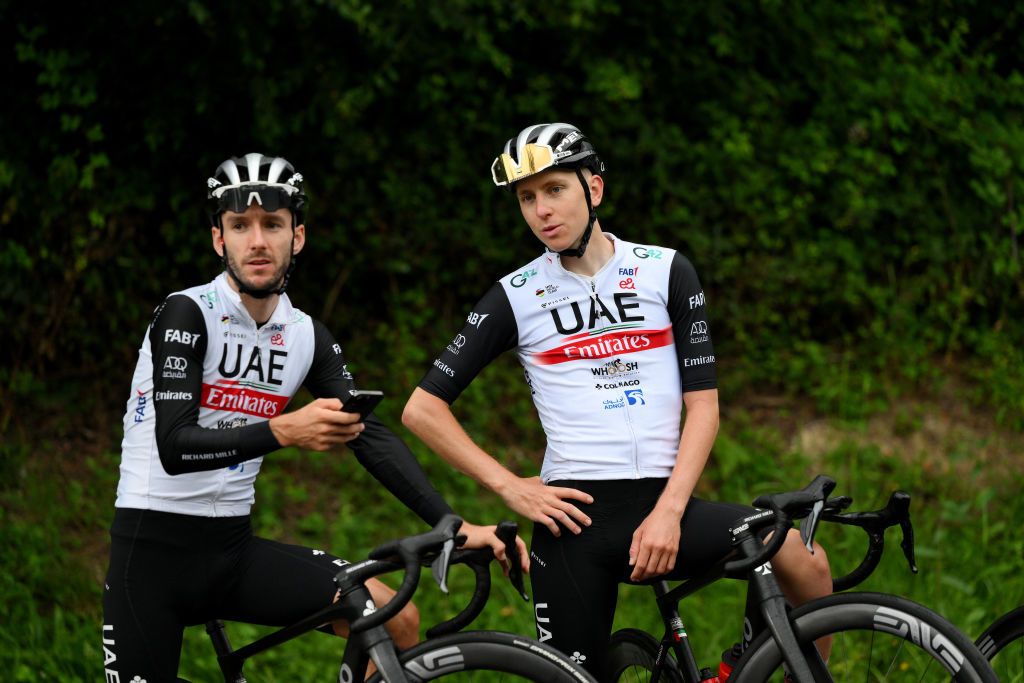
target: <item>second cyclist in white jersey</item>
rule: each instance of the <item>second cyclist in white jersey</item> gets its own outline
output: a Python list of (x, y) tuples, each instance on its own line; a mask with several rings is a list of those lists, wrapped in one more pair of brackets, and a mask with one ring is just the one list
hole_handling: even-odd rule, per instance
[[(730, 552), (728, 527), (751, 509), (744, 506), (702, 500), (692, 495), (710, 453), (719, 425), (717, 381), (705, 296), (691, 262), (673, 249), (629, 242), (602, 230), (596, 212), (604, 197), (604, 165), (589, 140), (573, 125), (559, 123), (530, 126), (508, 141), (492, 167), (493, 182), (514, 192), (521, 214), (546, 251), (537, 258), (501, 278), (472, 309), (463, 328), (440, 354), (407, 403), (402, 421), (447, 461), (500, 495), (512, 510), (535, 521), (531, 551), (537, 634), (599, 675), (601, 654), (610, 634), (619, 583), (661, 576), (679, 578), (697, 573)], [(548, 442), (539, 478), (520, 478), (476, 445), (459, 424), (449, 406), (487, 364), (507, 349), (516, 351)], [(786, 595), (795, 605), (831, 592), (831, 578), (825, 553), (808, 554), (794, 533), (774, 561)]]

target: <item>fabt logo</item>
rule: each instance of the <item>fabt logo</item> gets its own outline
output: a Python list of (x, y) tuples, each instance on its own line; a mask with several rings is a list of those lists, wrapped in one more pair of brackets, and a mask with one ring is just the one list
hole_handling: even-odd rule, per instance
[(478, 314), (474, 312), (470, 312), (466, 320), (467, 324), (471, 325), (479, 329), (490, 314), (488, 313), (482, 314)]
[(691, 310), (697, 307), (705, 304), (705, 297), (703, 291), (701, 291), (697, 294), (689, 297), (689, 305)]
[(175, 329), (166, 329), (164, 339), (165, 343), (181, 343), (195, 348), (195, 344), (202, 335)]

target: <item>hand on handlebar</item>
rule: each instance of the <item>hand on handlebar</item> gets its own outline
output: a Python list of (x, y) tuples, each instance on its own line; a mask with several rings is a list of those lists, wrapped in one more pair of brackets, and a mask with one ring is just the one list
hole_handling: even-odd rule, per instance
[[(506, 554), (504, 542), (495, 534), (496, 525), (480, 526), (464, 521), (459, 531), (466, 536), (466, 540), (462, 548), (480, 548), (489, 547), (493, 550), (495, 557), (501, 565), (504, 573), (507, 577), (511, 568)], [(517, 534), (515, 541), (519, 554), (520, 567), (524, 572), (528, 572), (530, 563), (529, 558), (524, 541)]]

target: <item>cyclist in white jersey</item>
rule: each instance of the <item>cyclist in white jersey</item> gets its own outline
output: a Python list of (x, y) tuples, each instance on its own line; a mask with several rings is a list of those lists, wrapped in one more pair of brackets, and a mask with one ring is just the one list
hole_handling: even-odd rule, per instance
[[(284, 158), (251, 154), (225, 161), (208, 181), (213, 245), (225, 270), (210, 283), (172, 294), (158, 307), (141, 345), (124, 420), (121, 469), (111, 533), (111, 558), (104, 589), (103, 654), (106, 681), (175, 681), (184, 627), (218, 619), (284, 626), (328, 605), (336, 593), (333, 578), (344, 561), (323, 551), (259, 538), (253, 535), (249, 514), (254, 498), (254, 483), (265, 455), (286, 445), (323, 452), (348, 443), (363, 466), (409, 508), (431, 525), (451, 510), (401, 440), (372, 415), (351, 414), (339, 410), (356, 386), (340, 347), (324, 325), (295, 308), (284, 291), (307, 234), (302, 218), (306, 200), (301, 177)], [(419, 618), (411, 604), (386, 625), (400, 647), (409, 647), (418, 640)], [(493, 535), (494, 528), (463, 524), (470, 547), (490, 545), (504, 561), (503, 544)], [(306, 386), (317, 399), (296, 411), (283, 411), (300, 386)], [(376, 579), (366, 582), (377, 604), (386, 603), (395, 592)], [(346, 636), (348, 626), (340, 621), (324, 628)]]
[[(692, 495), (709, 455), (719, 424), (717, 380), (704, 293), (691, 262), (672, 249), (629, 242), (602, 230), (596, 212), (604, 197), (604, 165), (589, 140), (574, 125), (557, 123), (529, 126), (509, 141), (492, 166), (492, 180), (515, 193), (523, 218), (546, 249), (538, 258), (502, 277), (470, 311), (464, 327), (435, 361), (406, 405), (402, 421), (448, 462), (500, 495), (511, 509), (535, 522), (531, 551), (537, 634), (600, 675), (600, 654), (611, 632), (618, 582), (691, 576), (730, 553), (728, 527), (751, 508), (699, 499)], [(540, 477), (520, 478), (477, 446), (461, 427), (449, 406), (481, 370), (503, 351), (512, 349), (518, 355), (547, 439)], [(787, 596), (795, 605), (831, 592), (831, 577), (825, 553), (818, 547), (812, 556), (793, 532), (773, 562)]]

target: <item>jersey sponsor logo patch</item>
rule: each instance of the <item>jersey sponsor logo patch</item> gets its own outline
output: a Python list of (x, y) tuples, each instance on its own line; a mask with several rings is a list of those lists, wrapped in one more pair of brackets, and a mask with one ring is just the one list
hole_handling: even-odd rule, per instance
[(644, 259), (650, 258), (653, 259), (658, 260), (662, 259), (663, 253), (661, 250), (652, 248), (638, 246), (633, 248), (633, 254), (639, 258)]
[(162, 378), (167, 379), (182, 379), (186, 377), (185, 371), (188, 367), (188, 359), (176, 356), (168, 356), (165, 360), (162, 371)]
[(708, 341), (708, 327), (706, 321), (701, 320), (693, 323), (690, 332), (690, 343), (693, 344), (700, 343)]
[(646, 405), (646, 401), (642, 389), (627, 389), (624, 393), (624, 397), (629, 405)]
[(684, 368), (689, 367), (695, 367), (701, 365), (715, 363), (715, 355), (711, 355), (707, 356), (699, 356), (695, 358), (684, 358)]
[(147, 398), (144, 391), (137, 390), (137, 403), (134, 414), (134, 423), (141, 423), (145, 417), (145, 410), (147, 402)]
[(217, 421), (217, 429), (230, 429), (242, 427), (246, 425), (249, 419), (245, 417), (235, 417), (230, 419), (220, 420)]
[(159, 391), (155, 393), (155, 400), (160, 401), (167, 401), (171, 400), (178, 401), (190, 401), (194, 398), (192, 392), (176, 391)]
[(232, 412), (238, 412), (265, 418), (272, 418), (284, 411), (288, 401), (287, 397), (275, 395), (258, 390), (249, 385), (230, 380), (221, 380), (214, 384), (203, 384), (201, 406), (213, 410)]
[(705, 304), (705, 298), (704, 293), (705, 292), (701, 291), (695, 295), (689, 297), (689, 306), (691, 310), (697, 307)]
[(648, 350), (670, 345), (674, 341), (671, 326), (660, 330), (629, 330), (608, 333), (595, 337), (585, 333), (566, 338), (564, 344), (546, 351), (535, 353), (533, 357), (536, 363), (542, 365), (549, 365), (580, 360), (597, 359)]
[(488, 313), (483, 314), (479, 314), (474, 312), (470, 312), (466, 319), (466, 323), (480, 329), (485, 320), (490, 314)]
[(434, 366), (447, 375), (452, 378), (456, 377), (455, 376), (455, 372), (448, 366), (444, 363), (439, 360), (440, 359), (435, 359), (433, 363)]
[(458, 355), (459, 352), (466, 343), (466, 337), (460, 333), (446, 346), (447, 350), (454, 355)]
[(517, 288), (524, 286), (529, 279), (537, 275), (537, 269), (528, 269), (515, 275), (510, 280), (511, 286)]
[[(600, 325), (634, 323), (630, 325), (622, 325), (629, 327), (638, 327), (646, 318), (642, 315), (631, 315), (630, 310), (640, 308), (640, 303), (632, 300), (638, 297), (636, 293), (630, 293), (618, 292), (613, 295), (615, 313), (605, 305), (601, 298), (596, 294), (585, 301), (589, 301), (589, 312), (585, 319), (579, 302), (574, 301), (568, 306), (561, 309), (553, 308), (549, 310), (557, 331), (564, 335), (570, 335), (586, 329), (592, 331)], [(572, 321), (568, 324), (563, 320), (561, 311), (572, 314)], [(566, 320), (570, 320), (567, 314)]]
[(634, 361), (628, 362), (623, 362), (620, 358), (613, 361), (607, 362), (599, 367), (591, 368), (592, 375), (599, 377), (626, 376), (637, 375), (639, 367), (639, 362)]
[(193, 348), (201, 336), (201, 334), (193, 333), (176, 329), (166, 329), (164, 337), (164, 342), (169, 343), (178, 343), (187, 345)]
[(633, 379), (631, 380), (625, 380), (609, 383), (596, 383), (594, 388), (607, 390), (614, 389), (620, 389), (625, 387), (636, 386), (640, 385), (640, 379)]

